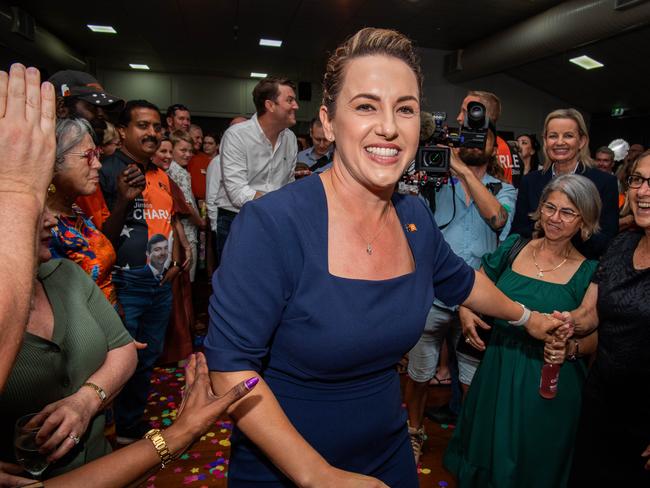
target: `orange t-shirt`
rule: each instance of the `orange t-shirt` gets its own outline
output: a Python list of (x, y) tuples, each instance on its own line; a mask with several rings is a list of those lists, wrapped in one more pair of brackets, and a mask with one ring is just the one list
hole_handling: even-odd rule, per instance
[(91, 219), (92, 222), (97, 229), (101, 231), (104, 223), (110, 215), (110, 212), (106, 204), (100, 185), (97, 185), (96, 191), (93, 194), (85, 196), (79, 196), (75, 202), (81, 209), (86, 216)]
[(503, 167), (506, 181), (509, 183), (512, 183), (513, 175), (513, 160), (510, 148), (505, 140), (497, 136), (497, 156), (499, 164)]
[(188, 170), (191, 176), (192, 188), (192, 192), (197, 199), (205, 200), (206, 196), (206, 180), (207, 168), (213, 158), (202, 152), (199, 152), (192, 157), (188, 164)]

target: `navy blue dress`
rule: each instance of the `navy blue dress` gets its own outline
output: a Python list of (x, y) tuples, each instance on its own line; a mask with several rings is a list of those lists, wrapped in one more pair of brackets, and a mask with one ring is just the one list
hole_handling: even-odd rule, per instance
[[(415, 260), (415, 271), (399, 277), (376, 281), (341, 278), (328, 273), (328, 217), (326, 197), (320, 178), (315, 174), (246, 204), (234, 222), (225, 247), (221, 265), (213, 277), (213, 294), (210, 300), (210, 330), (204, 345), (210, 371), (259, 371), (296, 429), (330, 464), (338, 468), (376, 477), (392, 487), (418, 487), (418, 480), (406, 428), (406, 411), (401, 407), (400, 382), (395, 366), (404, 353), (414, 346), (422, 332), (434, 295), (448, 305), (464, 302), (474, 284), (474, 271), (449, 249), (424, 202), (414, 197), (395, 195), (392, 199)], [(249, 486), (264, 482), (264, 486), (293, 486), (238, 429), (234, 428), (228, 478), (230, 487)]]

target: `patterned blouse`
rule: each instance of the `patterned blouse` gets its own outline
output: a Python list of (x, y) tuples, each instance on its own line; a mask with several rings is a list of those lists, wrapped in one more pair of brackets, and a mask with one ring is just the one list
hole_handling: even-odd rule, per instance
[[(168, 176), (177, 184), (183, 193), (187, 204), (197, 210), (197, 206), (192, 191), (191, 175), (187, 170), (174, 161), (173, 160), (167, 171)], [(189, 217), (182, 217), (180, 220), (183, 226), (188, 241), (195, 246), (198, 242), (198, 227), (190, 221)]]
[(90, 218), (88, 218), (78, 206), (73, 205), (74, 216), (57, 216), (57, 224), (52, 230), (52, 239), (50, 243), (50, 248), (53, 258), (66, 258), (75, 262), (92, 278), (111, 304), (118, 310), (116, 294), (112, 282), (111, 273), (116, 260), (116, 253), (109, 239), (95, 227)]

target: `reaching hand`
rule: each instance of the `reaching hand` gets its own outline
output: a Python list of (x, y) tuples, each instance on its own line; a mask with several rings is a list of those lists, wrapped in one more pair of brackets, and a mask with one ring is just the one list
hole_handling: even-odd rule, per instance
[(461, 306), (459, 309), (459, 316), (461, 324), (463, 336), (464, 336), (467, 343), (479, 351), (484, 351), (486, 347), (484, 342), (477, 333), (477, 326), (489, 331), (492, 327), (485, 322), (476, 314), (468, 308)]
[(44, 453), (50, 453), (48, 459), (51, 462), (58, 460), (73, 448), (86, 431), (90, 421), (97, 412), (100, 403), (98, 397), (91, 389), (83, 387), (75, 393), (56, 402), (51, 403), (42, 409), (28, 424), (35, 427), (42, 424), (36, 438), (41, 445), (39, 450)]
[(0, 152), (2, 159), (0, 166), (0, 192), (8, 192), (27, 195), (36, 199), (42, 209), (46, 196), (46, 190), (52, 179), (55, 151), (55, 96), (53, 86), (47, 82), (41, 84), (39, 71), (34, 67), (26, 68), (20, 64), (13, 64), (8, 75), (5, 71), (0, 71)]
[(524, 326), (529, 335), (540, 340), (546, 340), (547, 336), (553, 333), (558, 329), (563, 333), (570, 329), (570, 325), (566, 324), (550, 315), (533, 311), (529, 320)]
[(240, 383), (222, 396), (216, 396), (212, 389), (206, 359), (202, 353), (190, 355), (190, 359), (185, 368), (185, 378), (186, 384), (182, 402), (175, 422), (168, 430), (174, 429), (190, 433), (191, 439), (194, 440), (210, 428), (219, 416), (223, 414), (230, 405), (249, 393), (259, 380), (256, 376)]
[(145, 177), (139, 168), (134, 164), (130, 164), (119, 176), (117, 182), (117, 187), (119, 198), (126, 201), (131, 201), (141, 194), (146, 185), (146, 181)]
[(19, 476), (23, 471), (22, 467), (18, 465), (2, 462), (0, 460), (0, 488), (15, 488), (27, 485), (37, 481)]
[(182, 269), (178, 266), (170, 266), (165, 273), (160, 283), (160, 287), (161, 286), (166, 283), (171, 282), (180, 274), (181, 270)]

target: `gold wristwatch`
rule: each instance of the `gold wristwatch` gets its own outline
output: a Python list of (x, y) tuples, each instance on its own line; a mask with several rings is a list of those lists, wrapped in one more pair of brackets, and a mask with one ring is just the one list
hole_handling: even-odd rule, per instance
[(82, 387), (89, 387), (93, 389), (97, 394), (100, 399), (102, 404), (104, 403), (107, 397), (106, 393), (105, 392), (101, 387), (94, 383), (88, 382), (87, 382), (82, 385)]
[(149, 439), (153, 444), (161, 460), (161, 469), (163, 469), (173, 461), (173, 458), (169, 450), (166, 442), (161, 432), (161, 430), (157, 429), (151, 429), (145, 434), (144, 438)]

